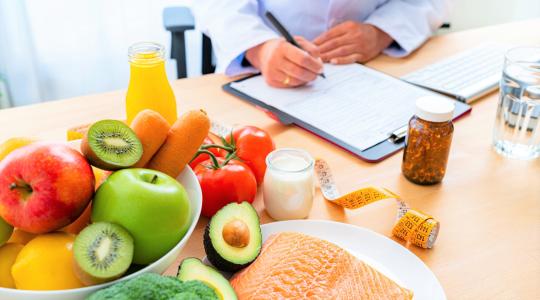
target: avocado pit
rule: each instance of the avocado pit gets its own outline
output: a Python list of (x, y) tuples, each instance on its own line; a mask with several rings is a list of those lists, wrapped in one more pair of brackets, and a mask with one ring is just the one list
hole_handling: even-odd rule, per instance
[(238, 248), (242, 248), (246, 247), (249, 243), (250, 239), (250, 235), (249, 228), (246, 223), (238, 219), (235, 219), (226, 224), (223, 228), (222, 232), (223, 238), (228, 245)]
[(262, 237), (260, 223), (258, 215), (255, 209), (247, 202), (238, 203), (234, 202), (225, 206), (216, 213), (206, 225), (203, 243), (208, 260), (218, 269), (225, 272), (233, 273), (245, 267), (255, 260), (259, 254), (262, 246)]

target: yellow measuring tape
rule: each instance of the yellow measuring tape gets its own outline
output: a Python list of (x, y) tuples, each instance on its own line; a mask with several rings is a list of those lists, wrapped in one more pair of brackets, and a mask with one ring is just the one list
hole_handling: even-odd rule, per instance
[(440, 223), (431, 216), (416, 210), (410, 209), (406, 203), (396, 194), (384, 188), (372, 187), (368, 187), (362, 188), (344, 195), (340, 195), (327, 162), (322, 159), (317, 159), (315, 165), (315, 172), (320, 185), (320, 189), (325, 199), (333, 203), (348, 209), (357, 209), (374, 202), (386, 199), (396, 199), (398, 206), (397, 221), (392, 230), (392, 234), (410, 243), (423, 248), (432, 248), (439, 233)]
[[(410, 209), (406, 203), (396, 194), (384, 188), (372, 187), (362, 188), (344, 195), (340, 195), (327, 162), (322, 159), (317, 159), (315, 165), (315, 171), (320, 187), (321, 192), (326, 200), (348, 209), (357, 209), (374, 202), (386, 199), (396, 199), (398, 206), (397, 221), (392, 230), (392, 234), (404, 240), (408, 243), (424, 248), (432, 248), (438, 235), (440, 223), (431, 216), (416, 210)], [(210, 131), (217, 136), (227, 137), (232, 130), (232, 126), (212, 121)]]

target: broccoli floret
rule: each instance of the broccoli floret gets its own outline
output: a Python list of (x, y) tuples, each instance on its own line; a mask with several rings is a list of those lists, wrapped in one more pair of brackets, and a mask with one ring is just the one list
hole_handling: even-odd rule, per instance
[[(219, 300), (212, 289), (200, 282), (190, 283), (184, 283), (174, 277), (165, 276), (149, 273), (147, 273), (126, 281), (123, 281), (105, 289), (98, 291), (87, 298), (87, 300), (168, 300), (173, 299), (180, 300)], [(174, 298), (181, 297), (182, 292), (187, 295), (182, 298)]]
[(200, 298), (197, 294), (190, 292), (182, 292), (182, 293), (175, 295), (175, 297), (170, 300), (200, 300), (205, 298)]
[(173, 277), (161, 276), (157, 274), (147, 273), (126, 281), (120, 282), (108, 288), (99, 291), (91, 295), (87, 300), (129, 300), (133, 299), (150, 300), (167, 300), (173, 297), (177, 294), (184, 290), (182, 282)]
[(219, 300), (213, 289), (208, 286), (202, 282), (195, 280), (189, 281), (183, 281), (185, 291), (178, 294), (170, 300)]

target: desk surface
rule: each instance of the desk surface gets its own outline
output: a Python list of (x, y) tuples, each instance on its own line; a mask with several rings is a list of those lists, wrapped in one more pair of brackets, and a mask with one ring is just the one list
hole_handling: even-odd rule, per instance
[[(347, 191), (366, 185), (384, 186), (402, 196), (412, 207), (433, 214), (441, 223), (440, 235), (433, 249), (425, 250), (414, 247), (410, 249), (432, 269), (441, 282), (450, 299), (540, 299), (540, 164), (540, 160), (526, 162), (501, 158), (490, 147), (498, 93), (493, 93), (474, 103), (472, 113), (456, 123), (447, 174), (442, 184), (427, 187), (411, 184), (400, 174), (401, 152), (380, 163), (369, 164), (334, 146), (298, 128), (282, 126), (270, 119), (262, 112), (240, 100), (223, 92), (220, 88), (228, 79), (222, 75), (210, 75), (197, 78), (181, 80), (172, 83), (181, 111), (202, 107), (216, 120), (232, 124), (236, 123), (257, 125), (271, 133), (278, 147), (299, 147), (307, 149), (313, 156), (325, 158), (333, 169), (341, 191)], [(32, 136), (63, 141), (68, 127), (107, 118), (124, 119), (124, 90), (97, 95), (93, 95), (0, 111), (0, 141), (13, 136)], [(398, 59), (382, 56), (367, 65), (395, 76), (399, 76), (452, 54), (485, 42), (514, 42), (520, 44), (540, 45), (540, 19), (532, 20), (459, 32), (433, 38), (408, 58)], [(346, 211), (326, 202), (317, 192), (310, 218), (334, 220), (367, 227), (389, 237), (393, 223), (395, 210), (392, 201), (374, 204), (356, 211)], [(207, 220), (202, 219), (179, 260), (187, 256), (203, 257), (202, 232)], [(271, 221), (264, 211), (260, 191), (254, 204), (265, 222)], [(172, 274), (176, 268), (176, 263), (167, 271)]]

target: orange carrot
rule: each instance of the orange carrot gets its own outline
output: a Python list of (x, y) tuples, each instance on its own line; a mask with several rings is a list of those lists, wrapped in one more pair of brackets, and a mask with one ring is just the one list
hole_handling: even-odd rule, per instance
[(132, 167), (144, 167), (156, 153), (166, 140), (170, 127), (166, 119), (165, 119), (158, 113), (149, 109), (145, 109), (137, 114), (130, 126), (141, 142), (143, 147), (143, 154), (140, 160)]
[(165, 142), (151, 160), (146, 167), (163, 172), (174, 178), (176, 178), (196, 153), (209, 132), (210, 126), (210, 121), (206, 114), (203, 110), (193, 110), (182, 115), (171, 127)]

